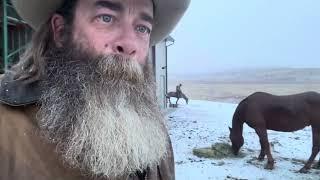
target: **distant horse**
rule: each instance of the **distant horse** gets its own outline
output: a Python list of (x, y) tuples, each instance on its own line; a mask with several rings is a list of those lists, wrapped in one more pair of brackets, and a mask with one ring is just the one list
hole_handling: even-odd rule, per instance
[(177, 98), (176, 103), (177, 104), (179, 99), (182, 98), (185, 100), (186, 104), (188, 104), (188, 99), (185, 94), (181, 93), (180, 94), (179, 96), (177, 92), (169, 92), (166, 94), (166, 98), (169, 99), (169, 103), (172, 104), (170, 98), (172, 97)]
[[(320, 149), (320, 94), (315, 92), (307, 92), (299, 94), (283, 96), (276, 96), (271, 94), (260, 92), (256, 92), (241, 101), (235, 110), (232, 121), (232, 128), (229, 127), (230, 133), (230, 137), (234, 154), (237, 155), (241, 147), (245, 143), (242, 135), (243, 131), (243, 124), (245, 123), (255, 130), (260, 139), (261, 151), (258, 158), (261, 162), (267, 154), (268, 161), (265, 167), (267, 169), (274, 169), (274, 160), (271, 154), (267, 134), (267, 129), (278, 131), (289, 132), (300, 130), (307, 126), (311, 125), (312, 129), (312, 137), (313, 143), (311, 156), (305, 165), (298, 171), (301, 173), (307, 173)], [(318, 165), (320, 168), (320, 159)]]

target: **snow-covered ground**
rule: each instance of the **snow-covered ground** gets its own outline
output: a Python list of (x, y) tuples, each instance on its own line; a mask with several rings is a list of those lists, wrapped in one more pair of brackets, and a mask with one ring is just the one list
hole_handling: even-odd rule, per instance
[[(303, 166), (303, 161), (306, 161), (310, 156), (312, 143), (311, 128), (307, 126), (305, 129), (291, 133), (268, 131), (269, 140), (273, 147), (272, 154), (275, 160), (275, 170), (269, 170), (263, 169), (266, 161), (260, 162), (255, 159), (259, 155), (260, 149), (259, 140), (254, 130), (246, 125), (244, 127), (244, 135), (245, 143), (241, 150), (246, 156), (242, 158), (231, 158), (218, 160), (199, 158), (192, 154), (192, 148), (208, 147), (217, 142), (226, 142), (230, 143), (228, 126), (231, 126), (232, 116), (237, 104), (224, 103), (207, 101), (191, 100), (187, 106), (183, 101), (180, 102), (179, 107), (174, 110), (170, 108), (167, 115), (169, 131), (173, 145), (175, 158), (176, 180), (193, 180), (222, 179), (265, 179), (269, 180), (288, 179), (315, 179), (320, 180), (320, 169), (311, 169), (310, 173), (306, 174), (301, 174), (296, 172)], [(319, 160), (318, 155), (315, 162)]]

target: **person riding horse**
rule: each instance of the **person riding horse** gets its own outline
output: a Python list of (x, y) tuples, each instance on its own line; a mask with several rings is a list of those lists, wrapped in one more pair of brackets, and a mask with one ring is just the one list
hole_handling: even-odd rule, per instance
[(182, 93), (183, 94), (181, 90), (181, 88), (182, 84), (178, 84), (180, 85), (176, 86), (176, 93), (177, 97), (182, 97)]
[(166, 95), (166, 97), (169, 101), (170, 105), (172, 104), (170, 100), (171, 97), (173, 97), (177, 98), (175, 106), (176, 105), (177, 107), (178, 100), (181, 98), (185, 99), (185, 100), (188, 105), (188, 99), (186, 95), (182, 92), (181, 88), (182, 84), (178, 84), (180, 85), (176, 86), (176, 92), (168, 92)]

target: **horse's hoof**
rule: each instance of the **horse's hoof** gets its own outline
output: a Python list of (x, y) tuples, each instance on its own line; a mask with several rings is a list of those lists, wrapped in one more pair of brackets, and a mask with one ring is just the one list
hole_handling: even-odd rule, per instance
[(272, 170), (274, 169), (274, 165), (272, 164), (266, 164), (265, 169)]
[(300, 172), (298, 173), (305, 173), (303, 174), (308, 173), (308, 169), (304, 167), (298, 171)]

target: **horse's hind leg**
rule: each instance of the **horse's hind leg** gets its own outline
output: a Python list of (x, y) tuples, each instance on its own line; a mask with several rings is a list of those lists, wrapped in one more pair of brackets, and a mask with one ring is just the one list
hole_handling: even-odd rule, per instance
[(313, 162), (316, 156), (319, 152), (320, 148), (320, 128), (312, 127), (312, 133), (313, 141), (312, 152), (310, 157), (307, 162), (304, 166), (304, 167), (299, 170), (300, 173), (307, 173), (309, 169), (310, 169)]
[(260, 143), (261, 147), (261, 150), (259, 155), (258, 158), (259, 161), (263, 161), (266, 153), (265, 152), (265, 148), (263, 148), (264, 146), (263, 147), (263, 142), (261, 138), (259, 138)]
[(320, 169), (320, 157), (319, 160), (316, 166), (315, 167), (316, 169)]
[(319, 160), (315, 168), (318, 169), (320, 169), (320, 157)]
[(171, 105), (172, 104), (169, 96), (168, 100), (169, 98), (169, 105)]
[(266, 128), (256, 128), (255, 130), (258, 136), (259, 136), (261, 147), (261, 151), (259, 157), (259, 159), (263, 159), (266, 153), (268, 159), (267, 163), (265, 167), (265, 169), (273, 169), (274, 167), (274, 160), (271, 154), (270, 149), (267, 133), (267, 132)]

